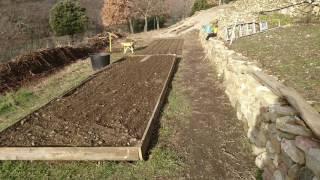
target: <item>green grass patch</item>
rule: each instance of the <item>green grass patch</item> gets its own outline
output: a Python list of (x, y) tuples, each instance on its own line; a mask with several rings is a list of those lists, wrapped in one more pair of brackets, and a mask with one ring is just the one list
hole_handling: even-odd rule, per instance
[(178, 176), (181, 169), (182, 163), (175, 152), (165, 148), (155, 148), (152, 152), (150, 159), (147, 161), (142, 161), (134, 163), (99, 162), (54, 162), (56, 163), (48, 162), (22, 162), (8, 161), (0, 163), (0, 179), (6, 180), (7, 179), (62, 179), (133, 179), (145, 179), (166, 178), (170, 178)]
[(105, 179), (111, 176), (114, 172), (115, 163), (109, 162), (105, 163), (101, 162), (70, 162), (66, 163), (36, 162), (17, 162), (9, 161), (7, 162), (2, 162), (0, 165), (0, 179), (62, 179), (94, 179), (96, 178), (101, 179)]
[(0, 96), (0, 131), (10, 126), (16, 122), (21, 118), (29, 114), (33, 111), (41, 107), (47, 103), (52, 99), (62, 94), (73, 87), (77, 85), (86, 78), (93, 73), (89, 62), (82, 61), (73, 64), (67, 67), (63, 70), (47, 78), (38, 84), (31, 86), (22, 88), (15, 92), (9, 92), (4, 95)]
[(288, 25), (290, 25), (294, 23), (294, 19), (291, 17), (290, 16), (278, 13), (272, 13), (274, 14), (269, 14), (267, 15), (263, 14), (259, 16), (259, 20), (262, 21), (268, 22), (269, 28), (278, 27), (280, 21), (281, 26)]
[(259, 63), (261, 67), (269, 73), (275, 75), (280, 79), (285, 81), (285, 84), (296, 89), (299, 92), (308, 100), (320, 102), (320, 82), (318, 77), (320, 76), (320, 30), (320, 25), (294, 25), (289, 27), (281, 28), (275, 30), (249, 37), (237, 40), (231, 47), (231, 48), (240, 53)]
[(164, 115), (165, 116), (168, 118), (182, 118), (187, 115), (189, 115), (191, 111), (190, 110), (191, 107), (190, 104), (187, 99), (180, 91), (181, 87), (178, 87), (174, 89), (173, 88), (168, 98), (169, 104), (166, 108), (166, 112), (165, 110)]
[(25, 89), (20, 89), (19, 91), (15, 92), (8, 93), (2, 96), (0, 96), (0, 116), (6, 115), (6, 114), (15, 112), (16, 111), (27, 107), (31, 105), (33, 101), (38, 99), (38, 98), (34, 93), (29, 90)]
[(263, 170), (257, 169), (256, 174), (256, 180), (263, 180)]
[(158, 179), (156, 178), (162, 179), (166, 179), (176, 177), (180, 175), (182, 164), (183, 164), (177, 153), (167, 148), (163, 147), (156, 147), (151, 153), (150, 159), (147, 161), (143, 161), (132, 164), (126, 163), (121, 164), (117, 167), (116, 171), (112, 177), (115, 179)]

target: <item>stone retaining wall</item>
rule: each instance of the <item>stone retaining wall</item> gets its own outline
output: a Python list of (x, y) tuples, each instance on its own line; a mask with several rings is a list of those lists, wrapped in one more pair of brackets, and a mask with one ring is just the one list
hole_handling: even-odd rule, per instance
[(316, 139), (310, 129), (298, 115), (297, 111), (284, 100), (277, 96), (268, 88), (257, 81), (251, 73), (254, 70), (261, 71), (255, 63), (249, 62), (247, 58), (228, 49), (222, 41), (210, 39), (209, 41), (205, 41), (204, 34), (200, 33), (202, 44), (210, 60), (215, 66), (220, 78), (223, 79), (227, 94), (233, 106), (236, 108), (238, 119), (244, 123), (247, 135), (252, 145), (253, 153), (256, 157), (255, 163), (259, 168), (264, 170), (263, 177), (266, 180), (272, 179), (281, 180), (309, 179), (314, 180), (320, 179), (320, 146), (319, 139)]

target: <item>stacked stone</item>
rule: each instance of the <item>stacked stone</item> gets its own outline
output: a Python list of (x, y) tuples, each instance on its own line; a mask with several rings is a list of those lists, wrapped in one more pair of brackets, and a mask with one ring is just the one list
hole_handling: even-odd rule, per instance
[(266, 180), (285, 180), (306, 179), (315, 180), (320, 179), (320, 148), (319, 139), (315, 137), (310, 129), (298, 115), (298, 112), (283, 99), (274, 94), (270, 89), (264, 86), (252, 76), (252, 70), (261, 71), (255, 63), (249, 62), (247, 58), (228, 49), (223, 42), (216, 40), (205, 41), (205, 33), (200, 33), (200, 37), (210, 59), (216, 66), (220, 78), (223, 79), (227, 94), (232, 104), (236, 109), (238, 118), (245, 124), (247, 135), (252, 145), (253, 153), (256, 157), (255, 163), (259, 168), (264, 170), (263, 177)]
[(234, 3), (234, 5), (237, 9), (239, 11), (255, 12), (259, 12), (269, 10), (276, 9), (292, 5), (293, 4), (297, 4), (305, 1), (303, 0), (239, 0)]

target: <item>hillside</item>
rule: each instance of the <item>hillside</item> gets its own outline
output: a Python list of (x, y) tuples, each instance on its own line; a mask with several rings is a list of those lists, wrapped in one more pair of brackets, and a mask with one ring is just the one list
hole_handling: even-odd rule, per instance
[[(320, 0), (309, 1), (291, 0), (239, 0), (216, 7), (198, 11), (192, 17), (187, 17), (190, 7), (186, 3), (194, 0), (167, 0), (170, 23), (179, 22), (169, 27), (140, 33), (124, 34), (112, 41), (113, 50), (109, 52), (111, 64), (98, 71), (94, 71), (89, 58), (80, 60), (88, 55), (91, 45), (90, 41), (96, 42), (103, 41), (103, 46), (91, 52), (103, 52), (108, 44), (108, 32), (103, 32), (88, 40), (89, 45), (83, 55), (76, 56), (64, 47), (41, 50), (25, 58), (0, 65), (0, 83), (4, 88), (2, 96), (0, 88), (0, 179), (210, 179), (285, 180), (297, 179), (320, 180), (320, 113), (319, 83), (320, 69), (320, 21), (316, 21), (320, 14)], [(45, 42), (51, 34), (48, 28), (46, 15), (55, 0), (20, 0), (11, 1), (7, 0), (0, 3), (7, 15), (1, 20), (11, 25), (3, 28), (7, 36), (6, 43), (15, 47), (21, 42), (28, 44), (37, 38)], [(127, 3), (136, 0), (96, 0), (99, 4), (91, 4), (96, 1), (82, 0), (82, 5), (87, 8), (91, 20), (90, 33), (95, 33), (99, 26), (122, 25), (127, 26), (129, 14)], [(140, 0), (139, 8), (147, 4), (147, 11), (153, 10), (146, 19), (152, 20), (163, 15), (154, 8), (149, 8), (161, 0)], [(206, 26), (218, 22), (218, 35), (207, 39)], [(134, 52), (123, 53), (121, 46), (129, 40), (134, 42)], [(230, 0), (211, 0), (215, 2), (230, 2)], [(134, 19), (144, 18), (140, 13)], [(309, 19), (313, 12), (315, 19)], [(308, 16), (303, 17), (305, 9)], [(118, 160), (131, 162), (113, 162)], [(264, 28), (266, 22), (269, 26)]]
[[(2, 42), (0, 48), (0, 61), (7, 61), (14, 56), (22, 53), (27, 51), (39, 48), (44, 47), (48, 44), (48, 40), (42, 38), (48, 37), (52, 35), (48, 22), (50, 8), (55, 4), (57, 0), (1, 0), (0, 3), (0, 41)], [(89, 31), (94, 32), (101, 30), (100, 10), (104, 2), (100, 0), (80, 0), (83, 7), (86, 7), (88, 15), (90, 19)]]

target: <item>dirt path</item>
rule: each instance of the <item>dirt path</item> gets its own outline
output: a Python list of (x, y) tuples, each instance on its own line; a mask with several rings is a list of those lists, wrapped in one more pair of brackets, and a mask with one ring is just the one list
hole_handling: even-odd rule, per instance
[(192, 112), (189, 116), (185, 118), (183, 122), (178, 125), (177, 140), (178, 148), (185, 153), (187, 168), (186, 177), (192, 179), (254, 179), (255, 173), (254, 160), (250, 154), (250, 149), (241, 122), (237, 120), (236, 113), (230, 104), (222, 86), (217, 77), (214, 68), (206, 58), (200, 43), (196, 31), (185, 35), (185, 43), (183, 53), (183, 59), (180, 64), (176, 79), (173, 86), (181, 87), (183, 94), (187, 97), (190, 102)]

